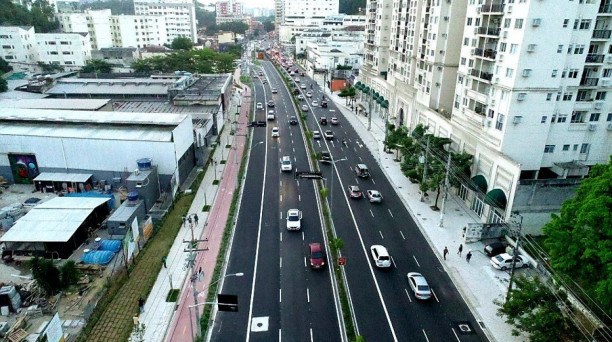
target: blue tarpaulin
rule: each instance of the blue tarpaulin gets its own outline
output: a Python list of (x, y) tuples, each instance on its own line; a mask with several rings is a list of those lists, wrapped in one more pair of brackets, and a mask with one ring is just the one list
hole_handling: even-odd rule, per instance
[(121, 240), (110, 240), (106, 239), (108, 240), (101, 240), (99, 244), (98, 250), (107, 251), (109, 251), (115, 253), (121, 250)]
[(81, 259), (82, 263), (88, 264), (107, 265), (114, 257), (115, 253), (108, 251), (89, 251), (88, 253), (84, 253)]

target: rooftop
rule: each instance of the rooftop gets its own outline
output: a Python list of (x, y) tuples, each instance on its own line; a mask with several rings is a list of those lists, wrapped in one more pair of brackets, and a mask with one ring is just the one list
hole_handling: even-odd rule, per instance
[(42, 109), (59, 109), (82, 110), (97, 110), (106, 105), (111, 100), (107, 99), (0, 99), (0, 108), (19, 108)]

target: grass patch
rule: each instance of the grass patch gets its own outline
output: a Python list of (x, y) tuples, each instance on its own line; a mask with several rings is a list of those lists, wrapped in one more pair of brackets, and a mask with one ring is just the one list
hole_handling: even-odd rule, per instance
[(218, 185), (220, 181), (218, 180), (213, 180), (212, 185)]
[(203, 212), (207, 212), (210, 211), (211, 205), (205, 205), (202, 209)]
[(166, 298), (166, 302), (176, 302), (178, 298), (180, 291), (179, 289), (171, 289), (168, 293), (168, 294)]

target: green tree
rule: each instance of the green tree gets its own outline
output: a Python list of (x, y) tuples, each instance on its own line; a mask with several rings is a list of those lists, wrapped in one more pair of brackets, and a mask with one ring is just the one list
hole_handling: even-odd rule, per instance
[(196, 7), (196, 19), (198, 23), (198, 27), (202, 28), (203, 27), (207, 27), (211, 25), (211, 24), (214, 25), (216, 21), (216, 12), (214, 11), (211, 12), (204, 9), (202, 7), (198, 2), (196, 2), (197, 6)]
[(122, 15), (120, 14), (129, 15), (134, 15), (134, 5), (133, 1), (125, 0), (106, 0), (104, 1), (96, 1), (88, 3), (84, 3), (80, 6), (84, 9), (100, 10), (103, 9), (110, 9), (113, 15)]
[(172, 42), (170, 48), (173, 50), (191, 50), (193, 47), (193, 43), (191, 39), (187, 37), (176, 37)]
[(54, 265), (52, 260), (43, 259), (43, 258), (36, 257), (31, 260), (31, 269), (33, 278), (37, 283), (41, 290), (47, 295), (52, 295), (58, 292), (61, 288), (60, 272), (56, 266)]
[(588, 178), (582, 181), (574, 197), (564, 202), (559, 215), (552, 215), (552, 220), (544, 226), (543, 230), (546, 236), (544, 243), (550, 256), (550, 264), (553, 269), (562, 273), (576, 282), (591, 296), (608, 315), (612, 314), (612, 156), (607, 164), (596, 165), (592, 167)]
[(13, 68), (7, 61), (0, 57), (0, 74), (9, 72), (13, 70)]
[(498, 315), (505, 317), (505, 322), (514, 326), (513, 335), (518, 336), (521, 331), (529, 334), (529, 341), (536, 342), (577, 341), (581, 338), (576, 328), (565, 313), (561, 311), (560, 307), (570, 307), (566, 294), (557, 287), (551, 289), (536, 278), (527, 278), (519, 275), (515, 280), (515, 288), (506, 302), (502, 303), (498, 301), (495, 303), (499, 306)]
[(7, 80), (1, 77), (0, 78), (0, 92), (4, 92), (8, 91), (8, 84)]
[(46, 33), (55, 30), (60, 26), (54, 16), (53, 9), (46, 0), (38, 0), (31, 2), (30, 10), (26, 6), (16, 5), (9, 0), (0, 0), (0, 25), (7, 26), (33, 26), (37, 33)]
[(131, 64), (131, 68), (137, 73), (148, 73), (152, 71), (153, 70), (150, 64), (150, 58), (148, 59), (142, 59), (136, 60)]
[(232, 55), (235, 59), (239, 59), (242, 55), (242, 49), (241, 45), (235, 44), (236, 45), (231, 45), (226, 49), (225, 53)]
[(59, 270), (60, 272), (60, 276), (62, 288), (66, 288), (71, 286), (76, 285), (81, 275), (80, 272), (76, 267), (76, 263), (73, 261), (68, 261), (62, 265)]
[(95, 59), (90, 59), (92, 60), (88, 60), (85, 66), (81, 68), (80, 72), (85, 73), (110, 73), (112, 69), (112, 65), (109, 63), (103, 60)]
[(249, 25), (243, 22), (237, 21), (233, 21), (235, 22), (231, 22), (223, 23), (217, 26), (218, 30), (225, 31), (229, 31), (233, 32), (237, 34), (243, 34), (249, 29)]
[(266, 32), (271, 32), (275, 30), (275, 25), (273, 21), (269, 19), (266, 20), (262, 22), (262, 23)]
[(229, 73), (233, 72), (236, 67), (235, 61), (235, 57), (233, 55), (225, 53), (221, 53), (216, 56), (215, 71), (218, 73)]
[(64, 68), (57, 62), (46, 63), (38, 61), (37, 64), (42, 70), (43, 74), (44, 73), (64, 72)]

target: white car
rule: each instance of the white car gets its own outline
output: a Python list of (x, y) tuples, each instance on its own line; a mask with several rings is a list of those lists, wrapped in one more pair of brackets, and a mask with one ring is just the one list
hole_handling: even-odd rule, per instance
[(316, 101), (312, 101), (311, 105), (314, 107), (318, 107), (319, 104), (318, 101), (314, 100)]
[(291, 160), (289, 156), (283, 156), (281, 160), (281, 171), (285, 172), (286, 171), (292, 171), (292, 164)]
[(415, 272), (411, 272), (407, 274), (408, 283), (413, 291), (415, 296), (417, 299), (426, 300), (431, 298), (432, 294), (431, 288), (429, 286), (426, 280), (420, 273)]
[(321, 137), (321, 135), (319, 131), (316, 130), (312, 132), (313, 136), (313, 139), (320, 139)]
[(367, 196), (370, 202), (373, 203), (378, 203), (382, 202), (382, 196), (379, 191), (375, 190), (367, 190)]
[(256, 109), (260, 110), (263, 109), (263, 104), (260, 102), (259, 101), (256, 105)]
[(301, 109), (303, 110), (301, 111), (308, 111), (309, 109), (310, 108), (306, 105), (302, 105)]
[[(504, 271), (512, 268), (513, 260), (512, 256), (507, 253), (502, 253), (491, 258), (490, 261), (491, 265), (495, 268)], [(529, 267), (529, 261), (523, 256), (518, 255), (514, 258), (516, 259), (515, 268), (525, 268)]]
[(372, 245), (370, 248), (372, 257), (374, 261), (376, 266), (380, 268), (389, 268), (391, 265), (391, 258), (387, 250), (384, 246), (380, 245)]
[(324, 133), (325, 139), (328, 140), (333, 140), (334, 136), (333, 132), (330, 130), (326, 130)]
[(287, 223), (287, 230), (299, 230), (301, 229), (301, 225), (302, 213), (300, 210), (296, 209), (289, 209), (287, 213), (287, 219), (286, 217)]
[(275, 114), (274, 110), (269, 110), (267, 116), (267, 120), (275, 120)]
[(272, 129), (271, 136), (274, 138), (279, 137), (279, 128), (277, 127), (273, 127)]
[(300, 87), (302, 89), (306, 89), (307, 88), (305, 84), (301, 84)]
[(273, 88), (272, 87), (271, 92), (275, 94), (276, 93), (278, 92), (277, 88)]
[(312, 93), (311, 92), (307, 92), (306, 95), (306, 96), (310, 98), (311, 96), (312, 98)]

